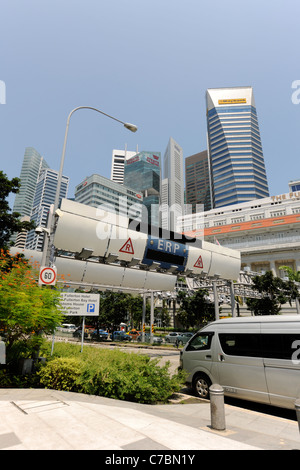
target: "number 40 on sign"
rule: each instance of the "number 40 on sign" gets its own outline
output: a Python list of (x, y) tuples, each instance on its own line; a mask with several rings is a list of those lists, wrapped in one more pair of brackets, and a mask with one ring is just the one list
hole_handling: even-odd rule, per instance
[(57, 272), (56, 268), (52, 267), (43, 266), (40, 268), (39, 279), (39, 284), (46, 285), (55, 285), (56, 282)]

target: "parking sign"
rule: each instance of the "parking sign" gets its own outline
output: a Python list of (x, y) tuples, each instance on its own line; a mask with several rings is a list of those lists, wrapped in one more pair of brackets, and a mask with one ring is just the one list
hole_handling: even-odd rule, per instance
[(94, 303), (90, 303), (88, 304), (87, 305), (87, 313), (94, 313), (95, 311), (95, 305)]
[(61, 292), (61, 298), (60, 303), (63, 309), (63, 314), (70, 316), (98, 316), (99, 314), (100, 295), (98, 294), (75, 293), (67, 292)]

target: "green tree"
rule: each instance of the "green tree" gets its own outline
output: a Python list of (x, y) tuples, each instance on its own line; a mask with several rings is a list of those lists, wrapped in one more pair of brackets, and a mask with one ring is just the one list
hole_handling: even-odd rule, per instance
[(279, 269), (285, 271), (289, 280), (286, 284), (287, 286), (287, 294), (289, 298), (290, 304), (292, 300), (298, 301), (298, 305), (297, 309), (299, 307), (299, 299), (300, 297), (298, 288), (300, 281), (300, 271), (294, 271), (291, 267), (287, 266), (280, 266)]
[(250, 298), (246, 299), (247, 308), (252, 311), (256, 315), (264, 315), (279, 314), (281, 309), (281, 305), (287, 302), (289, 297), (289, 285), (279, 277), (274, 276), (271, 271), (267, 271), (264, 275), (258, 275), (253, 278), (253, 289), (257, 290), (261, 294), (261, 298), (256, 299), (254, 298)]
[(289, 279), (290, 280), (300, 283), (300, 271), (294, 271), (291, 267), (287, 266), (280, 266), (279, 268), (280, 270), (284, 270), (286, 272)]
[(11, 180), (8, 179), (6, 174), (0, 171), (0, 248), (4, 248), (8, 246), (9, 240), (13, 233), (34, 228), (34, 224), (31, 222), (22, 222), (19, 220), (20, 214), (16, 212), (12, 212), (6, 199), (10, 193), (15, 193), (19, 192), (20, 186), (20, 178), (14, 178)]
[(127, 309), (130, 320), (131, 327), (137, 328), (140, 329), (141, 327), (142, 318), (143, 300), (141, 296), (135, 296), (128, 294), (127, 295)]
[(19, 353), (29, 357), (33, 355), (38, 351), (42, 338), (40, 332), (52, 333), (64, 317), (60, 312), (59, 301), (59, 292), (48, 287), (39, 287), (36, 280), (37, 274), (24, 258), (18, 257), (12, 257), (4, 250), (0, 250), (0, 326), (1, 334), (5, 338), (8, 362), (15, 360), (14, 354), (18, 355)]
[(207, 301), (208, 291), (204, 289), (198, 289), (193, 295), (189, 295), (186, 291), (179, 291), (177, 299), (180, 304), (180, 308), (177, 317), (180, 322), (185, 328), (192, 327), (199, 327), (202, 325), (214, 320), (215, 318), (214, 304)]
[(103, 325), (111, 325), (115, 328), (118, 328), (120, 324), (126, 320), (128, 315), (128, 301), (127, 294), (108, 291), (101, 292), (100, 312), (99, 317), (99, 323)]
[(160, 317), (161, 325), (164, 327), (169, 327), (171, 323), (171, 317), (168, 309), (165, 304), (165, 302), (167, 301), (163, 300), (163, 304), (162, 308), (158, 311), (159, 319)]

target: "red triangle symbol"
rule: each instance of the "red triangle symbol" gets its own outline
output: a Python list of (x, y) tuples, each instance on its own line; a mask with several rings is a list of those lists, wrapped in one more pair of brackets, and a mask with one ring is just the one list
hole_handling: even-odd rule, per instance
[(203, 268), (203, 263), (201, 255), (200, 255), (195, 264), (194, 263), (194, 267), (199, 268)]
[(130, 254), (134, 254), (133, 244), (132, 243), (131, 238), (129, 238), (120, 249), (119, 252)]

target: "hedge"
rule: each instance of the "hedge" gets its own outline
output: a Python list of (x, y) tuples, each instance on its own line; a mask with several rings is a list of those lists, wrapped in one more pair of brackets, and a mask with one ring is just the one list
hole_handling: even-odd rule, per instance
[(142, 403), (165, 403), (174, 393), (179, 391), (185, 381), (185, 375), (180, 371), (172, 376), (169, 372), (169, 362), (162, 366), (158, 365), (159, 359), (152, 359), (145, 355), (125, 352), (118, 350), (110, 350), (87, 347), (81, 354), (78, 345), (73, 345), (61, 343), (57, 343), (54, 357), (48, 357), (46, 364), (41, 366), (40, 370), (37, 372), (41, 386), (52, 389), (79, 392), (112, 398)]

